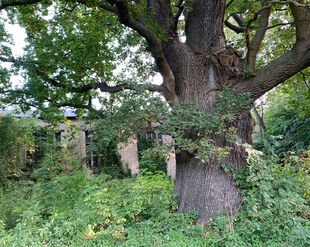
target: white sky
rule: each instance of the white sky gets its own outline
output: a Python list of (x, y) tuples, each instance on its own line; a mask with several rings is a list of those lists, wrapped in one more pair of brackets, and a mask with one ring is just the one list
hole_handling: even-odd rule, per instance
[[(5, 27), (6, 31), (12, 35), (13, 43), (12, 48), (12, 52), (14, 57), (17, 57), (22, 55), (25, 44), (26, 33), (24, 29), (20, 25), (16, 24), (9, 24), (8, 20), (6, 23), (5, 21)], [(15, 75), (11, 77), (12, 86), (15, 87), (22, 84), (24, 80), (21, 75)], [(0, 14), (0, 18), (2, 18), (5, 20), (7, 19), (7, 15), (5, 11), (1, 11)], [(5, 68), (11, 66), (7, 63), (3, 63), (2, 64)]]
[(17, 24), (6, 24), (5, 27), (7, 31), (13, 35), (14, 46), (13, 47), (12, 51), (14, 56), (18, 56), (22, 55), (24, 46), (25, 46), (25, 41), (26, 35), (25, 31), (22, 27)]

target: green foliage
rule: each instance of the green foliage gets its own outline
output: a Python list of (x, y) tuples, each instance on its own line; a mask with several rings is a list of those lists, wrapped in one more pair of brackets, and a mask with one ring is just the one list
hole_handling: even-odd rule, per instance
[(17, 179), (23, 176), (23, 170), (26, 169), (26, 166), (29, 160), (26, 154), (30, 154), (34, 152), (34, 139), (32, 133), (34, 129), (34, 124), (33, 120), (29, 118), (25, 119), (17, 119), (11, 116), (0, 116), (0, 135), (1, 139), (0, 144), (0, 184), (4, 186), (6, 178)]
[(25, 180), (20, 180), (18, 181), (7, 181), (7, 185), (5, 189), (0, 188), (0, 221), (2, 221), (3, 229), (7, 230), (15, 227), (17, 222), (21, 214), (29, 207), (25, 203), (31, 196), (31, 189), (34, 185), (33, 181)]
[(284, 164), (289, 170), (291, 172), (298, 175), (299, 176), (295, 176), (300, 180), (301, 186), (300, 190), (301, 190), (303, 196), (309, 201), (310, 199), (309, 181), (310, 175), (310, 150), (308, 150), (298, 155), (291, 154), (287, 156), (286, 156), (283, 162)]
[[(69, 176), (60, 175), (51, 181), (29, 186), (25, 186), (22, 190), (24, 194), (31, 194), (29, 198), (22, 203), (9, 205), (6, 207), (16, 214), (17, 223), (14, 229), (8, 231), (6, 236), (0, 239), (1, 246), (11, 246), (15, 244), (24, 245), (68, 245), (77, 246), (103, 244), (110, 246), (123, 242), (130, 233), (132, 242), (135, 235), (139, 235), (145, 231), (145, 226), (151, 227), (169, 216), (167, 209), (174, 208), (174, 203), (171, 196), (171, 183), (167, 183), (164, 175), (140, 177), (136, 179), (112, 180), (105, 176), (100, 176), (89, 181), (82, 173), (76, 173)], [(189, 221), (180, 218), (180, 222)], [(8, 226), (6, 220), (4, 223)], [(158, 230), (162, 227), (158, 226)]]
[(72, 151), (66, 144), (62, 143), (49, 145), (48, 149), (47, 149), (42, 158), (37, 166), (38, 169), (33, 173), (33, 178), (42, 178), (43, 173), (46, 179), (62, 173), (67, 175), (71, 173), (80, 167), (81, 162), (81, 158), (74, 156)]
[[(4, 191), (0, 186), (0, 246), (202, 246), (309, 246), (309, 223), (305, 220), (307, 208), (303, 197), (309, 198), (307, 176), (309, 171), (306, 166), (310, 159), (292, 155), (286, 160), (285, 166), (278, 166), (270, 157), (268, 161), (258, 158), (249, 149), (250, 159), (244, 173), (235, 175), (244, 199), (241, 212), (233, 217), (219, 217), (204, 227), (193, 226), (196, 214), (175, 215), (176, 206), (172, 196), (172, 184), (161, 174), (121, 180), (113, 180), (106, 176), (89, 179), (75, 169), (78, 163), (72, 159), (68, 150), (57, 147), (44, 154), (40, 166), (32, 175), (36, 182), (28, 181), (11, 182)], [(211, 154), (224, 157), (228, 150), (224, 144), (236, 141), (234, 128), (226, 128), (232, 124), (236, 111), (247, 110), (249, 106), (246, 97), (233, 95), (229, 90), (224, 89), (216, 105), (216, 113), (211, 115), (190, 105), (168, 109), (158, 99), (150, 98), (150, 94), (135, 93), (121, 92), (117, 95), (99, 97), (95, 90), (85, 93), (73, 92), (76, 86), (94, 85), (99, 83), (111, 86), (125, 82), (131, 85), (148, 82), (153, 71), (153, 62), (144, 48), (145, 44), (138, 35), (120, 24), (116, 17), (95, 7), (76, 5), (71, 1), (47, 1), (7, 11), (10, 19), (19, 23), (26, 29), (28, 42), (23, 57), (17, 59), (12, 69), (0, 68), (0, 93), (4, 95), (1, 99), (4, 103), (16, 102), (45, 108), (48, 101), (49, 109), (44, 113), (54, 119), (60, 105), (84, 106), (93, 98), (98, 98), (103, 107), (102, 112), (105, 118), (98, 122), (99, 128), (94, 134), (98, 139), (97, 149), (105, 155), (107, 166), (111, 164), (112, 146), (147, 127), (154, 120), (164, 120), (163, 130), (175, 138), (177, 148), (191, 152), (202, 160)], [(281, 106), (279, 113), (272, 109), (267, 120), (271, 134), (284, 136), (282, 144), (285, 153), (289, 150), (297, 151), (308, 148), (308, 130), (309, 90), (302, 97), (281, 101), (275, 96), (274, 105)], [(294, 41), (292, 26), (278, 26), (275, 32), (268, 31), (258, 58), (257, 68), (291, 48)], [(249, 38), (253, 37), (259, 18), (254, 18), (261, 7), (258, 1), (236, 0), (225, 10), (227, 19), (232, 13), (244, 14), (244, 20), (247, 26)], [(130, 13), (161, 39), (167, 39), (166, 35), (153, 19), (153, 14), (145, 8), (146, 0), (128, 2)], [(9, 176), (20, 177), (22, 163), (9, 153), (10, 149), (5, 146), (1, 151), (0, 179)], [(149, 170), (159, 165), (166, 153), (156, 146), (143, 152), (142, 162)], [(26, 131), (4, 124), (1, 128), (9, 131), (3, 131), (4, 140), (14, 140), (14, 148), (25, 143), (19, 139)], [(270, 21), (272, 25), (285, 21), (291, 22), (291, 14), (281, 5), (272, 8)], [(0, 24), (0, 54), (3, 61), (12, 56), (7, 44), (10, 38), (4, 30), (2, 18)], [(19, 71), (25, 73), (28, 81), (12, 94), (8, 78)], [(245, 47), (244, 37), (228, 35), (235, 45)], [(60, 85), (51, 87), (51, 81), (38, 76), (38, 72), (42, 71)], [(225, 139), (223, 145), (216, 145), (214, 135), (219, 135)], [(191, 1), (186, 1), (185, 11), (191, 11)], [(253, 72), (245, 69), (244, 76), (251, 76)], [(12, 142), (8, 141), (4, 143), (12, 146)], [(86, 3), (96, 4), (97, 0)], [(164, 117), (162, 111), (170, 116)]]
[(103, 113), (104, 117), (96, 121), (94, 128), (94, 134), (98, 142), (98, 146), (103, 146), (111, 142), (117, 143), (120, 142), (125, 142), (132, 134), (140, 134), (151, 125), (149, 124), (162, 118), (161, 115), (168, 111), (166, 103), (163, 102), (160, 97), (154, 96), (149, 93), (139, 91), (137, 92), (124, 92), (120, 94), (111, 96), (109, 99), (105, 99), (105, 104), (107, 106)]
[(140, 154), (139, 167), (143, 175), (144, 174), (154, 174), (158, 172), (159, 171), (161, 171), (166, 174), (167, 172), (167, 162), (170, 156), (170, 152), (172, 151), (170, 146), (165, 145), (161, 145), (155, 144), (145, 149), (140, 151)]
[(309, 190), (309, 181), (304, 171), (296, 172), (291, 164), (287, 163), (284, 167), (277, 164), (269, 157), (263, 157), (263, 153), (250, 148), (246, 148), (249, 155), (247, 166), (242, 174), (235, 174), (236, 181), (242, 193), (243, 201), (241, 212), (232, 217), (220, 217), (209, 223), (209, 226), (215, 230), (211, 238), (208, 243), (217, 244), (214, 246), (308, 246), (310, 242), (309, 233), (310, 225), (307, 219), (307, 212), (309, 212), (309, 207), (306, 203), (305, 196), (305, 191)]
[[(11, 93), (7, 90), (3, 99), (7, 103), (18, 100), (20, 107), (27, 104), (20, 97), (31, 98), (31, 103), (52, 116), (59, 112), (59, 104), (71, 104), (79, 106), (87, 104), (90, 96), (99, 99), (98, 92), (94, 91), (80, 93), (72, 91), (72, 88), (87, 85), (93, 85), (97, 83), (106, 84), (110, 86), (125, 83), (134, 85), (149, 82), (150, 75), (154, 73), (153, 66), (149, 53), (144, 49), (145, 43), (139, 35), (121, 25), (115, 15), (107, 13), (100, 8), (89, 8), (84, 5), (77, 5), (71, 1), (59, 1), (55, 3), (44, 1), (37, 5), (22, 6), (15, 11), (7, 10), (11, 22), (20, 24), (25, 29), (27, 36), (27, 43), (24, 54), (19, 58), (15, 58), (18, 62), (13, 65), (15, 71), (23, 71), (25, 77), (27, 73), (27, 81), (22, 85), (18, 85), (20, 93)], [(46, 77), (53, 78), (60, 86), (51, 86), (42, 76), (38, 76), (38, 70), (44, 73)], [(140, 9), (136, 8), (132, 10), (134, 15), (140, 16), (147, 16), (150, 21), (152, 16)], [(147, 26), (160, 30), (153, 22)], [(1, 22), (0, 25), (0, 44), (2, 48), (1, 31)], [(10, 89), (10, 85), (6, 85), (6, 89)], [(10, 54), (5, 54), (6, 59)], [(143, 3), (135, 5), (143, 6)], [(3, 36), (7, 34), (3, 30)]]
[(101, 169), (108, 174), (112, 175), (114, 177), (122, 177), (124, 176), (117, 154), (117, 144), (127, 142), (129, 137), (133, 135), (142, 135), (146, 128), (150, 127), (151, 122), (157, 121), (167, 110), (166, 104), (158, 97), (151, 96), (149, 93), (133, 92), (124, 92), (121, 94), (115, 95), (105, 99), (105, 103), (108, 107), (104, 111), (104, 118), (96, 119), (92, 122), (92, 133), (93, 137), (96, 141), (91, 149), (100, 154), (101, 163)]
[[(12, 56), (12, 52), (9, 46), (10, 45), (12, 44), (12, 40), (10, 35), (6, 32), (4, 22), (5, 24), (5, 18), (2, 18), (2, 16), (0, 16), (0, 57)], [(7, 86), (8, 88), (10, 84), (10, 69), (7, 67), (2, 66), (1, 62), (0, 64), (0, 93), (7, 90)], [(4, 106), (2, 105), (3, 101), (1, 97), (0, 98), (0, 107)]]
[[(260, 51), (259, 51), (256, 63), (256, 68), (262, 67), (274, 59), (282, 55), (292, 47), (295, 41), (294, 21), (290, 10), (285, 5), (279, 4), (272, 4), (269, 20), (268, 29), (263, 39)], [(259, 25), (259, 19), (256, 13), (260, 13), (262, 8), (261, 4), (262, 2), (250, 0), (237, 0), (233, 1), (225, 1), (229, 6), (225, 10), (225, 16), (227, 20), (234, 25), (239, 26), (232, 16), (232, 14), (238, 13), (242, 18), (243, 23), (242, 27), (247, 29), (247, 32), (238, 34), (226, 27), (224, 30), (227, 38), (228, 36), (229, 43), (238, 49), (244, 52), (247, 50), (246, 45), (246, 40), (252, 40)], [(253, 76), (253, 72), (251, 69), (244, 67), (242, 73), (242, 75), (246, 78)], [(263, 5), (269, 4), (273, 1), (264, 1)]]
[[(173, 137), (176, 145), (177, 151), (184, 150), (188, 151), (204, 162), (210, 154), (215, 155), (220, 158), (226, 156), (229, 150), (228, 145), (229, 142), (236, 142), (235, 128), (231, 127), (237, 113), (243, 110), (249, 109), (250, 103), (248, 94), (236, 94), (230, 87), (225, 87), (219, 94), (215, 106), (215, 112), (210, 113), (204, 110), (197, 109), (196, 105), (190, 104), (173, 107), (171, 111), (164, 117), (162, 126), (160, 128), (163, 133), (167, 133)], [(221, 145), (215, 143), (214, 135), (222, 136), (225, 142)]]
[[(102, 173), (106, 174), (114, 178), (123, 178), (129, 175), (125, 173), (122, 167), (118, 153), (117, 154), (116, 144), (112, 141), (109, 143), (104, 143), (104, 145), (102, 145), (102, 140), (100, 141), (95, 141), (95, 143), (88, 149), (93, 150), (99, 154), (100, 158), (100, 163), (98, 168), (93, 171), (98, 174)], [(101, 145), (100, 147), (98, 144), (99, 142)]]
[(241, 93), (235, 92), (233, 88), (227, 86), (223, 88), (223, 89), (219, 94), (215, 107), (218, 115), (221, 115), (223, 120), (226, 121), (232, 121), (234, 118), (234, 114), (240, 111), (249, 110), (250, 108), (251, 99), (250, 98), (250, 94), (246, 93)]
[(287, 83), (280, 86), (274, 91), (268, 94), (268, 108), (266, 113), (265, 122), (267, 129), (267, 134), (277, 137), (278, 145), (276, 148), (277, 153), (283, 158), (287, 152), (294, 152), (298, 154), (310, 148), (310, 107), (309, 86), (307, 81), (304, 81), (303, 75), (305, 76), (308, 74), (300, 74)]

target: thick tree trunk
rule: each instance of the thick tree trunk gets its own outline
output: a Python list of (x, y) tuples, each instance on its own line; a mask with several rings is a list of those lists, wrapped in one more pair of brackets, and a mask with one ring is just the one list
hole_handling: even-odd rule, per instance
[(202, 225), (210, 219), (222, 214), (230, 216), (239, 209), (241, 200), (239, 191), (233, 181), (232, 177), (224, 171), (220, 165), (216, 160), (209, 160), (208, 164), (204, 164), (194, 158), (188, 158), (186, 154), (178, 155), (177, 164), (177, 169), (175, 187), (175, 193), (178, 200), (179, 212), (185, 212), (196, 211), (199, 217), (197, 223)]
[[(179, 209), (180, 212), (185, 212), (196, 211), (199, 217), (197, 223), (202, 224), (213, 218), (222, 214), (229, 216), (232, 216), (234, 212), (239, 210), (241, 203), (241, 197), (240, 192), (233, 179), (231, 173), (226, 173), (216, 157), (211, 157), (207, 163), (203, 163), (185, 152), (182, 152), (177, 155), (177, 165), (175, 185), (175, 194), (177, 197)], [(236, 145), (232, 145), (230, 155), (226, 158), (225, 165), (233, 166), (235, 169), (240, 170), (244, 167), (246, 156), (244, 148)], [(236, 126), (238, 129), (238, 134), (244, 142), (251, 142), (252, 123), (249, 113), (243, 113), (236, 121)]]
[[(220, 163), (217, 157), (210, 157), (207, 163), (203, 163), (192, 155), (184, 151), (176, 155), (177, 164), (176, 169), (175, 192), (178, 202), (179, 212), (185, 212), (196, 211), (199, 215), (197, 224), (203, 224), (210, 219), (222, 214), (230, 216), (240, 208), (241, 202), (240, 192), (234, 182), (231, 174), (225, 172)], [(214, 112), (214, 103), (218, 94), (223, 89), (220, 72), (212, 60), (193, 53), (187, 52), (185, 57), (183, 67), (183, 74), (175, 73), (176, 79), (185, 80), (184, 83), (178, 82), (177, 94), (179, 98), (179, 104), (185, 104), (190, 103), (195, 105), (198, 109), (210, 112)], [(243, 142), (251, 143), (252, 123), (249, 111), (238, 114), (234, 123), (238, 135)], [(237, 169), (242, 169), (245, 163), (246, 153), (244, 149), (234, 144), (231, 144), (231, 150), (230, 155), (225, 159), (225, 163)], [(224, 141), (219, 138), (221, 140), (216, 140), (220, 146), (224, 145)]]

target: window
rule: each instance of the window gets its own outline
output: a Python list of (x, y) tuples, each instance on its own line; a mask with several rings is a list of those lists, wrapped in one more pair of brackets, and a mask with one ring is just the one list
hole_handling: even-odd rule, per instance
[(145, 134), (145, 138), (147, 141), (151, 141), (155, 142), (159, 144), (163, 144), (162, 133), (150, 132), (146, 132)]
[(55, 134), (55, 138), (56, 142), (61, 142), (61, 132), (56, 132)]
[(98, 167), (99, 165), (99, 158), (97, 154), (97, 153), (92, 150), (93, 147), (92, 146), (94, 143), (92, 136), (90, 132), (91, 131), (85, 131), (85, 139), (86, 151), (87, 165), (90, 167)]

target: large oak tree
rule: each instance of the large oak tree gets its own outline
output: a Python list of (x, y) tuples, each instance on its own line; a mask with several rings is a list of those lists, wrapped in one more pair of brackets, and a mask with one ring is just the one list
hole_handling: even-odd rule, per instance
[[(161, 93), (171, 106), (179, 106), (191, 104), (198, 110), (215, 115), (215, 103), (222, 90), (228, 86), (237, 94), (249, 94), (252, 102), (270, 90), (310, 65), (310, 9), (306, 1), (291, 0), (283, 1), (263, 0), (259, 1), (221, 0), (132, 0), (79, 0), (75, 1), (1, 0), (0, 11), (7, 11), (7, 16), (16, 20), (26, 28), (28, 44), (24, 56), (15, 59), (7, 48), (0, 53), (0, 59), (23, 71), (28, 82), (22, 89), (11, 89), (8, 82), (1, 89), (2, 95), (17, 103), (26, 103), (43, 107), (47, 101), (54, 107), (69, 105), (99, 113), (92, 105), (91, 99), (96, 90), (111, 94), (141, 88), (149, 91)], [(241, 202), (240, 193), (231, 175), (225, 172), (221, 165), (220, 159), (213, 154), (203, 161), (192, 152), (184, 150), (177, 154), (177, 170), (175, 189), (180, 212), (195, 211), (199, 212), (198, 223), (202, 223), (222, 213), (229, 215), (240, 209)], [(229, 154), (224, 161), (238, 170), (245, 166), (246, 152), (243, 146), (227, 142), (224, 135), (213, 133), (212, 141), (217, 147), (230, 146)], [(236, 132), (242, 142), (251, 144), (252, 123), (250, 113), (244, 110), (235, 111), (235, 119), (226, 125), (236, 127)], [(153, 66), (148, 63), (147, 54), (152, 54), (157, 71), (161, 74), (163, 80), (161, 85), (146, 84), (142, 87), (136, 87), (147, 78)], [(133, 74), (129, 77), (125, 72), (121, 78), (112, 73), (119, 60), (134, 61), (126, 69)], [(189, 129), (185, 135), (193, 139), (199, 137)], [(10, 71), (4, 68), (1, 75), (4, 82)], [(228, 40), (225, 30), (234, 40)], [(265, 44), (268, 35), (270, 45)]]

